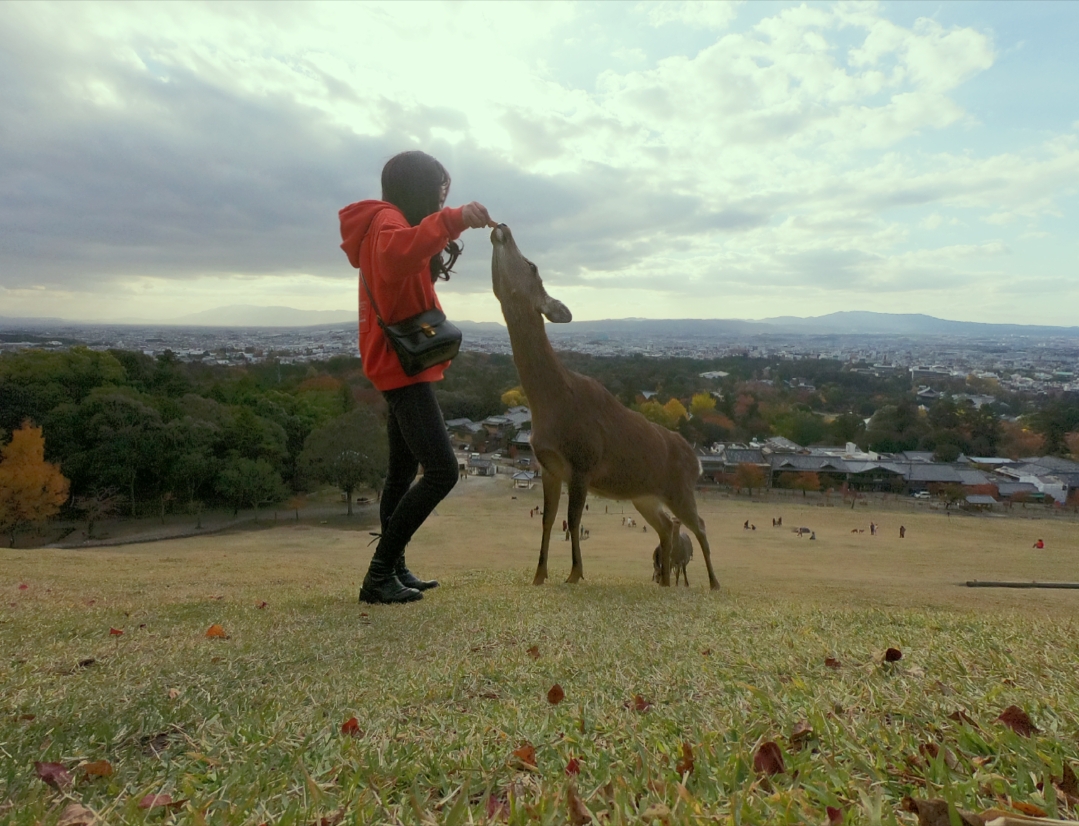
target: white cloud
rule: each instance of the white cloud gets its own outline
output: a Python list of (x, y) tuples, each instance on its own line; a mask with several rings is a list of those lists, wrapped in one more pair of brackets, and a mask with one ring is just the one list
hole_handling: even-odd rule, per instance
[(720, 30), (727, 28), (737, 15), (741, 0), (663, 0), (659, 2), (648, 2), (640, 3), (635, 7), (635, 11), (645, 14), (650, 24), (656, 27), (671, 23), (680, 23), (694, 28)]

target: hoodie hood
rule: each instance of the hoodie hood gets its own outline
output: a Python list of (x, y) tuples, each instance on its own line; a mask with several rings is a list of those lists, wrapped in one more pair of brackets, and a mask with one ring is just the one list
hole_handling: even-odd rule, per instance
[(356, 269), (360, 269), (360, 249), (362, 242), (368, 233), (375, 218), (379, 213), (387, 209), (399, 212), (398, 208), (387, 202), (379, 200), (367, 200), (354, 203), (340, 210), (339, 215), (343, 242), (340, 246), (346, 254), (351, 265)]

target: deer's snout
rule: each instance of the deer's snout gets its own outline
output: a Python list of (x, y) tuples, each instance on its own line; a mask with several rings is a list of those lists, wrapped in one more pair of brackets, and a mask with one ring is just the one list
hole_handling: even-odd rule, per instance
[(493, 229), (491, 236), (492, 243), (495, 245), (502, 245), (512, 238), (508, 226), (504, 224), (500, 224)]

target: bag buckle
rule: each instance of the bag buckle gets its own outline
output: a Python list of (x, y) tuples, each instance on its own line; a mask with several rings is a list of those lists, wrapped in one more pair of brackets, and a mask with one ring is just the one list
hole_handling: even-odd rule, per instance
[(421, 322), (420, 327), (423, 332), (426, 336), (430, 338), (435, 336), (437, 331), (429, 324)]

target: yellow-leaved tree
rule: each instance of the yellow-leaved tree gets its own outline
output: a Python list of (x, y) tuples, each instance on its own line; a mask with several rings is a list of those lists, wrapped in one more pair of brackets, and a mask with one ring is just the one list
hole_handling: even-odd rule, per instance
[(517, 386), (503, 393), (501, 397), (501, 401), (506, 408), (511, 408), (521, 406), (528, 406), (528, 400), (521, 386)]
[(690, 411), (694, 417), (699, 416), (715, 410), (716, 406), (716, 400), (711, 394), (705, 393), (697, 393), (692, 396), (690, 407)]
[(68, 497), (69, 481), (62, 475), (58, 466), (44, 461), (44, 439), (41, 428), (32, 426), (28, 422), (12, 433), (11, 441), (0, 450), (0, 528), (8, 537), (13, 548), (18, 531), (30, 525), (41, 523), (57, 513)]

